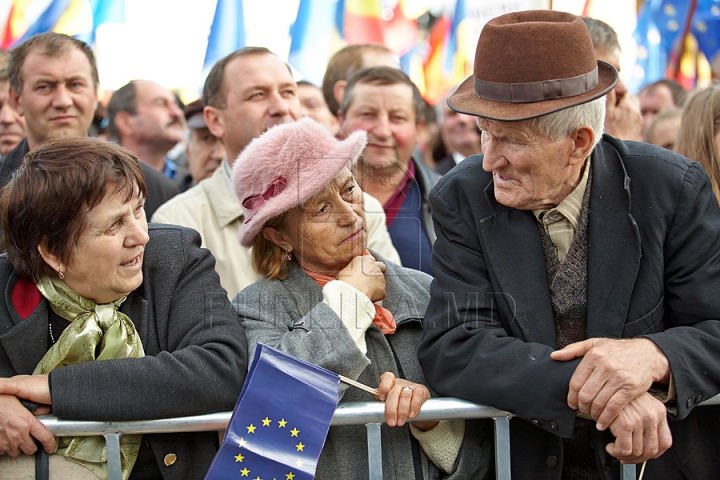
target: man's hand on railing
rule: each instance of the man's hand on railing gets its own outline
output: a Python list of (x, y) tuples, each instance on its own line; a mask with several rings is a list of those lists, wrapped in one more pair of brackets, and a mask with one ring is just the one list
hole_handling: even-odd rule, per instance
[(0, 455), (7, 454), (14, 457), (24, 453), (30, 455), (34, 453), (37, 449), (34, 439), (38, 439), (48, 453), (53, 453), (56, 449), (56, 444), (52, 432), (46, 427), (29, 411), (24, 407), (14, 395), (8, 395), (0, 394)]
[(648, 393), (644, 393), (629, 403), (610, 426), (610, 430), (616, 438), (615, 442), (608, 444), (606, 450), (609, 454), (624, 463), (638, 464), (650, 459), (657, 458), (672, 445), (672, 438), (667, 421), (667, 412), (664, 404)]
[[(391, 427), (404, 425), (408, 418), (413, 419), (417, 416), (423, 403), (430, 398), (429, 390), (424, 385), (397, 378), (391, 372), (385, 372), (380, 378), (380, 383), (378, 387), (379, 394), (378, 399), (385, 402), (385, 412), (387, 425)], [(437, 425), (437, 421), (430, 422), (415, 422), (414, 425), (422, 430), (428, 430)]]
[(551, 358), (558, 361), (567, 361), (575, 358), (584, 357), (576, 369), (569, 383), (568, 405), (572, 408), (589, 415), (596, 420), (598, 430), (605, 430), (618, 416), (625, 407), (636, 398), (647, 392), (653, 382), (668, 383), (670, 373), (668, 360), (653, 342), (644, 338), (622, 340), (602, 338), (595, 338), (571, 344), (562, 349), (551, 354)]

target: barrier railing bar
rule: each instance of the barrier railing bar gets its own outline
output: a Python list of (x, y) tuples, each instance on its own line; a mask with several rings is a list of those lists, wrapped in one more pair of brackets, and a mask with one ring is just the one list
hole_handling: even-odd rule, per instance
[(367, 434), (368, 456), (369, 476), (369, 480), (382, 480), (382, 458), (381, 423), (366, 423)]
[[(125, 434), (138, 434), (219, 431), (226, 428), (233, 412), (218, 412), (208, 414), (164, 419), (124, 422), (111, 422), (64, 420), (48, 415), (37, 417), (57, 437), (104, 435), (108, 446), (108, 467), (111, 473), (110, 480), (115, 480), (114, 472), (120, 470), (119, 436)], [(421, 411), (413, 421), (421, 421), (493, 418), (495, 426), (496, 464), (496, 479), (501, 480), (510, 480), (510, 460), (509, 419), (514, 415), (492, 407), (477, 404), (464, 400), (449, 397), (430, 399), (424, 403)], [(384, 402), (353, 402), (339, 405), (334, 414), (331, 424), (333, 426), (365, 424), (368, 431), (368, 449), (371, 480), (381, 479), (381, 469), (379, 477), (373, 477), (373, 458), (378, 458), (380, 469), (382, 465), (381, 454), (374, 455), (375, 448), (381, 453), (380, 431), (380, 424), (384, 422)], [(636, 465), (624, 465), (621, 471), (621, 480), (635, 479)], [(699, 406), (720, 405), (720, 394), (701, 403)], [(377, 442), (370, 442), (370, 436), (377, 436)], [(370, 424), (377, 424), (371, 428)]]
[(494, 417), (495, 441), (495, 454), (496, 476), (496, 480), (511, 480), (510, 443), (510, 424), (509, 426), (510, 415), (503, 417)]

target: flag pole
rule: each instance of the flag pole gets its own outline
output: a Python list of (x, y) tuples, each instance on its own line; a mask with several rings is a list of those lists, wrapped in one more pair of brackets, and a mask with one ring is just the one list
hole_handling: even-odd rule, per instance
[(355, 387), (370, 393), (376, 396), (380, 395), (379, 394), (378, 390), (365, 385), (342, 375), (339, 375), (341, 381)]
[(697, 4), (697, 0), (691, 0), (688, 13), (686, 19), (679, 49), (678, 54), (674, 59), (672, 69), (673, 67), (672, 76), (673, 80), (677, 80), (680, 72), (681, 61), (686, 49), (686, 40), (690, 32), (692, 21)]

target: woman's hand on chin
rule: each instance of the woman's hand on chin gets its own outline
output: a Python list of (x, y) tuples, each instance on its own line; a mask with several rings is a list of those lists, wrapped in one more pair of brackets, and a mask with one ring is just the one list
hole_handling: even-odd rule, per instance
[(384, 263), (377, 260), (370, 254), (355, 257), (344, 269), (340, 271), (336, 277), (337, 279), (349, 284), (367, 296), (373, 302), (379, 301), (385, 298), (386, 292), (386, 284), (384, 274), (387, 268)]
[[(391, 427), (404, 425), (407, 419), (414, 419), (418, 414), (423, 403), (430, 398), (430, 392), (424, 385), (397, 378), (390, 372), (386, 372), (380, 376), (380, 382), (378, 389), (379, 394), (378, 399), (385, 402), (385, 409), (386, 423)], [(438, 424), (437, 420), (429, 422), (414, 422), (415, 426), (422, 430), (429, 430)]]

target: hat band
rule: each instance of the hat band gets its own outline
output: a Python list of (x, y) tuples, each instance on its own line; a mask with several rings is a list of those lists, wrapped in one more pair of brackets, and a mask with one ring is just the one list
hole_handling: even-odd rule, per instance
[(487, 100), (514, 103), (527, 103), (571, 97), (583, 94), (598, 86), (598, 66), (588, 73), (569, 78), (523, 83), (507, 83), (487, 81), (474, 77), (474, 90), (476, 95), (481, 98)]

